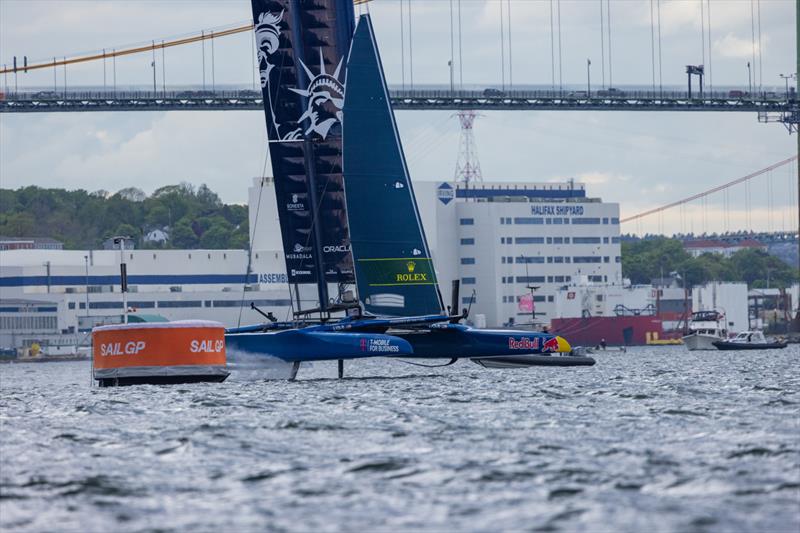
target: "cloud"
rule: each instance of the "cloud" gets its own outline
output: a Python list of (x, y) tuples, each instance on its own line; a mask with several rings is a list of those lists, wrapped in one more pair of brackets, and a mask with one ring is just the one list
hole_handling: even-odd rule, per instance
[[(753, 49), (757, 57), (759, 53), (759, 42), (753, 44), (750, 38), (740, 38), (732, 33), (728, 33), (722, 38), (714, 41), (713, 45), (713, 49), (715, 53), (727, 58), (750, 59), (753, 55)], [(762, 35), (762, 54), (766, 44), (767, 38)]]

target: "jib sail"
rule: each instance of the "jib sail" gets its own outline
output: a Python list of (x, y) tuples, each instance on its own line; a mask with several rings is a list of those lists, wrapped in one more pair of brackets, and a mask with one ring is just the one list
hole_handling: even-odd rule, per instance
[(344, 104), (343, 153), (347, 210), (359, 298), (369, 313), (392, 316), (407, 316), (440, 313), (443, 309), (432, 262), (414, 195), (392, 109), (370, 18), (365, 14), (359, 20), (350, 49), (346, 78), (347, 90)]
[(326, 282), (353, 283), (354, 277), (343, 188), (342, 165), (342, 117), (344, 98), (345, 61), (354, 27), (353, 0), (252, 0), (255, 35), (271, 156), (288, 279), (290, 283), (316, 283), (321, 286)]

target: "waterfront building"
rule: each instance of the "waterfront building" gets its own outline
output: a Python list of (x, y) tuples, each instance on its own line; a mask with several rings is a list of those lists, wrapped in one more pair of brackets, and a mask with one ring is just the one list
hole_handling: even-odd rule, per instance
[(619, 205), (588, 196), (584, 185), (572, 182), (552, 183), (533, 183), (511, 182), (465, 186), (442, 182), (414, 183), (422, 217), (432, 249), (445, 302), (450, 302), (450, 279), (461, 279), (461, 307), (471, 307), (471, 313), (489, 326), (530, 323), (534, 313), (537, 322), (545, 323), (554, 316), (556, 292), (562, 287), (583, 280), (591, 283), (622, 285), (620, 242)]

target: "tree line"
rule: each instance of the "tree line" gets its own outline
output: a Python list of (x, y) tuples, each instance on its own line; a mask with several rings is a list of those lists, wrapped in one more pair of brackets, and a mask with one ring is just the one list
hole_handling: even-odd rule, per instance
[(751, 287), (761, 288), (768, 287), (778, 288), (787, 287), (800, 279), (800, 273), (797, 268), (793, 268), (778, 258), (759, 249), (751, 248), (738, 250), (729, 257), (714, 253), (706, 253), (694, 258), (685, 250), (681, 241), (664, 237), (635, 241), (625, 239), (622, 243), (622, 275), (635, 284), (649, 284), (653, 279), (677, 273), (687, 286), (699, 285), (712, 281), (745, 282)]
[[(0, 235), (11, 237), (50, 237), (63, 242), (66, 249), (88, 249), (101, 247), (104, 240), (115, 235), (128, 236), (135, 240), (138, 248), (215, 249), (246, 249), (249, 243), (248, 212), (247, 206), (223, 204), (219, 197), (204, 184), (196, 188), (188, 183), (161, 187), (148, 196), (139, 188), (129, 187), (112, 194), (102, 190), (91, 192), (80, 190), (48, 189), (32, 186), (16, 189), (0, 189)], [(154, 230), (163, 230), (168, 236), (166, 243), (146, 242), (145, 235)]]

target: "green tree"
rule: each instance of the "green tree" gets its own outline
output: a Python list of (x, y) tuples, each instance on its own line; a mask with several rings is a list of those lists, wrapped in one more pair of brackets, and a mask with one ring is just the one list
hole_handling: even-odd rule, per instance
[(170, 238), (170, 245), (174, 248), (183, 248), (188, 249), (197, 247), (198, 242), (198, 238), (193, 230), (190, 222), (186, 219), (182, 219), (174, 225), (171, 231)]

